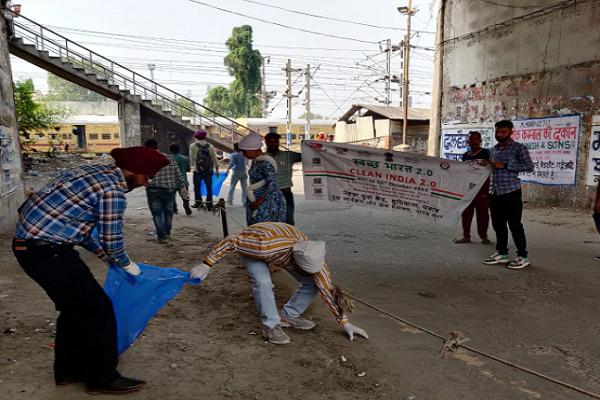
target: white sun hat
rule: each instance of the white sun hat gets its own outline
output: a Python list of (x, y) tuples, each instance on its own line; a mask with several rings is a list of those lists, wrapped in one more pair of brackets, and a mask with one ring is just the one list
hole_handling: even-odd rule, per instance
[(297, 265), (303, 270), (311, 274), (317, 273), (322, 270), (325, 259), (326, 251), (326, 246), (324, 241), (298, 241), (293, 247), (293, 258)]

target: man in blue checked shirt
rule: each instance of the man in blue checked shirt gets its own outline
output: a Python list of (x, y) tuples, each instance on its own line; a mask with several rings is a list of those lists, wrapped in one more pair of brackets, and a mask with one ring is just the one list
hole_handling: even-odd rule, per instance
[[(497, 242), (496, 247), (496, 252), (484, 260), (484, 264), (505, 264), (510, 269), (521, 269), (530, 265), (526, 244), (526, 238), (522, 222), (521, 223), (523, 207), (521, 187), (521, 183), (518, 174), (524, 172), (533, 172), (534, 168), (528, 149), (522, 144), (516, 142), (512, 139), (513, 123), (507, 119), (495, 123), (495, 137), (498, 142), (492, 149), (490, 155), (490, 164), (492, 170), (489, 201), (492, 225), (496, 233)], [(513, 261), (509, 261), (508, 240), (508, 229), (510, 229), (515, 244), (517, 248), (517, 256)]]
[[(107, 165), (85, 165), (69, 170), (32, 195), (21, 205), (13, 245), (13, 253), (26, 273), (44, 289), (60, 313), (56, 325), (54, 375), (57, 386), (65, 386), (77, 382), (85, 382), (89, 393), (121, 394), (136, 391), (144, 385), (144, 381), (122, 377), (116, 370), (118, 362), (116, 324), (112, 303), (73, 246), (78, 245), (94, 253), (105, 262), (121, 267), (129, 274), (140, 275), (140, 269), (129, 257), (125, 249), (123, 226), (123, 217), (126, 206), (126, 192), (148, 184), (148, 180), (170, 162), (165, 156), (153, 150), (141, 147), (131, 147), (111, 150), (115, 163)], [(98, 229), (98, 239), (91, 237), (92, 228)]]

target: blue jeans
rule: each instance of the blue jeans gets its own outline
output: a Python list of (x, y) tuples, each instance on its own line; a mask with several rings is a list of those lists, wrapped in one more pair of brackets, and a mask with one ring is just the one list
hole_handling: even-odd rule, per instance
[[(242, 261), (245, 266), (250, 278), (252, 286), (252, 293), (255, 300), (256, 306), (262, 322), (267, 328), (272, 329), (280, 323), (280, 318), (275, 300), (271, 278), (271, 274), (266, 263), (261, 261), (242, 256)], [(307, 309), (318, 292), (313, 277), (301, 275), (290, 267), (286, 269), (298, 282), (299, 286), (294, 294), (285, 305), (282, 312), (286, 316), (294, 318), (298, 317)]]
[(213, 172), (212, 170), (208, 172), (193, 172), (193, 179), (194, 187), (195, 201), (196, 205), (202, 204), (201, 184), (204, 180), (205, 186), (207, 191), (206, 202), (207, 207), (212, 207), (213, 196), (212, 189), (212, 182)]
[(153, 217), (153, 221), (156, 228), (157, 236), (159, 239), (163, 239), (171, 233), (173, 213), (174, 199), (175, 191), (168, 189), (151, 187), (147, 187), (146, 191), (149, 209)]
[(248, 183), (248, 176), (246, 171), (237, 171), (233, 170), (231, 177), (230, 183), (230, 187), (227, 200), (229, 203), (233, 203), (235, 188), (238, 182), (240, 183), (242, 191), (242, 202), (245, 206), (247, 198), (246, 191)]
[(285, 188), (280, 190), (284, 197), (286, 202), (286, 223), (290, 225), (295, 225), (294, 216), (295, 206), (293, 193), (291, 188)]

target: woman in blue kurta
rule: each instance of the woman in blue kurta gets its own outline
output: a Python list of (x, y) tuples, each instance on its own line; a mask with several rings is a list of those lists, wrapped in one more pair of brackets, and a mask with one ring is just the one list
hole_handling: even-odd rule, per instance
[(261, 222), (285, 222), (286, 218), (286, 204), (282, 194), (277, 185), (277, 174), (276, 163), (273, 158), (267, 155), (262, 152), (262, 136), (256, 133), (251, 133), (239, 142), (239, 148), (243, 153), (245, 157), (252, 160), (252, 165), (249, 171), (250, 184), (247, 189), (247, 196), (249, 201), (246, 204), (246, 218), (248, 226)]

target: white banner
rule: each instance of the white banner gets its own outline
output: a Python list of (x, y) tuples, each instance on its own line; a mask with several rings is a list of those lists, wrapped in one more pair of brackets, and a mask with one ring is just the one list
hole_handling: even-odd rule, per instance
[(460, 219), (462, 212), (471, 202), (489, 175), (490, 169), (474, 163), (465, 163), (417, 154), (389, 151), (346, 144), (315, 141), (302, 141), (302, 152), (305, 195), (308, 200), (324, 200), (360, 206), (391, 210), (402, 215), (410, 215), (436, 221), (449, 226), (455, 226)]
[(495, 145), (494, 133), (494, 128), (492, 127), (457, 125), (443, 125), (441, 129), (440, 156), (442, 158), (460, 161), (462, 160), (462, 156), (469, 148), (467, 141), (469, 131), (479, 131), (482, 136), (482, 143), (481, 147), (489, 149)]
[(570, 115), (568, 116), (541, 118), (521, 120), (514, 120), (513, 140), (524, 144), (528, 148), (535, 167), (534, 172), (521, 174), (521, 179), (526, 182), (531, 182), (549, 185), (575, 185), (577, 157), (580, 133), (580, 115)]
[(590, 132), (590, 142), (589, 149), (587, 170), (586, 185), (591, 186), (597, 186), (600, 179), (600, 115), (594, 115), (592, 118), (592, 124)]

